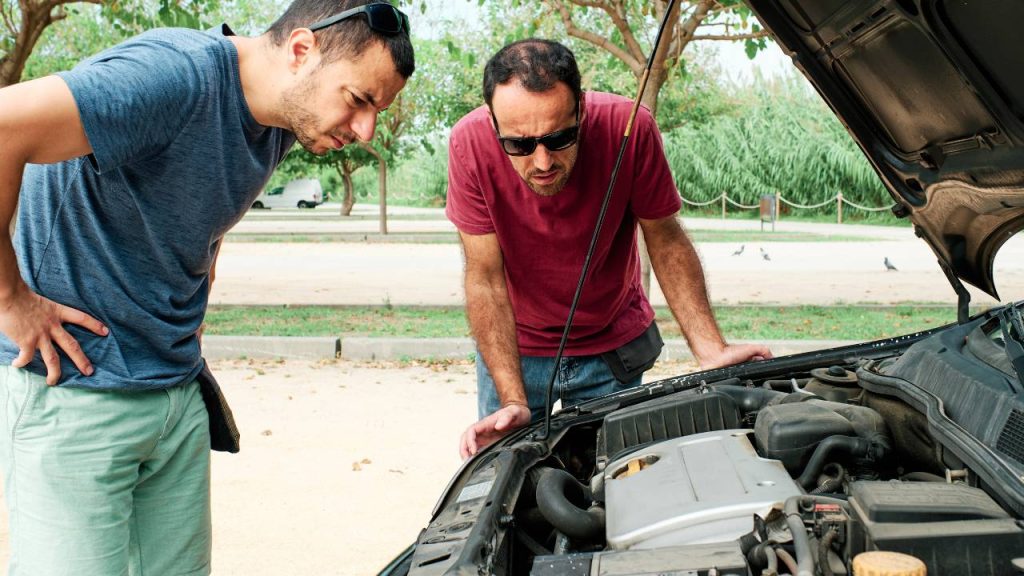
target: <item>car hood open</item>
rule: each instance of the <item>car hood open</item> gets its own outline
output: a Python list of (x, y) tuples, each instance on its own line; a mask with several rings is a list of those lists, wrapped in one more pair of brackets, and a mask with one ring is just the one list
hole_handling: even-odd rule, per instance
[(897, 203), (893, 212), (910, 218), (918, 235), (928, 242), (947, 271), (998, 299), (992, 271), (995, 255), (1008, 238), (1024, 227), (1024, 73), (1024, 51), (1018, 47), (1019, 26), (1024, 20), (1024, 3), (1014, 0), (746, 0), (758, 17), (824, 98), (862, 148)]

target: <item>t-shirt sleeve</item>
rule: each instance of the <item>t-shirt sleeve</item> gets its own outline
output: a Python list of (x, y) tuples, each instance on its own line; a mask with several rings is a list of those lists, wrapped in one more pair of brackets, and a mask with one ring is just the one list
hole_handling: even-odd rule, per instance
[(90, 158), (95, 169), (101, 174), (131, 162), (156, 155), (164, 149), (178, 136), (196, 108), (202, 88), (196, 67), (189, 57), (179, 51), (158, 42), (136, 40), (125, 43), (102, 53), (59, 75), (69, 87), (75, 100), (86, 135), (93, 151)]
[(636, 157), (634, 178), (635, 186), (630, 202), (633, 213), (639, 218), (647, 220), (654, 220), (667, 217), (679, 212), (682, 203), (665, 156), (661, 135), (649, 110), (641, 106), (638, 110), (634, 126), (635, 150)]
[(468, 148), (472, 145), (467, 135), (458, 124), (452, 131), (449, 141), (448, 175), (449, 179), (447, 192), (446, 215), (458, 230), (467, 234), (480, 235), (493, 233), (495, 229), (482, 189), (478, 173), (474, 170), (470, 161), (471, 155)]

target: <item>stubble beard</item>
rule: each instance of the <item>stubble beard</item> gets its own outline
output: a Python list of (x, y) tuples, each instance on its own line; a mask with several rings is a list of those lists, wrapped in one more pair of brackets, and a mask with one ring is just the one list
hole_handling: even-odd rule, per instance
[(285, 119), (297, 141), (306, 151), (319, 156), (326, 154), (326, 149), (318, 151), (313, 148), (317, 145), (315, 136), (317, 121), (316, 115), (306, 108), (304, 103), (308, 101), (315, 90), (316, 82), (311, 78), (307, 78), (299, 85), (287, 90), (282, 94), (278, 104), (280, 112)]
[(537, 194), (544, 197), (548, 197), (556, 195), (564, 189), (575, 165), (578, 151), (574, 145), (572, 153), (566, 160), (565, 164), (559, 163), (552, 166), (561, 170), (560, 177), (550, 184), (542, 185), (534, 183), (530, 177), (539, 171), (530, 171), (524, 180), (530, 189)]
[(556, 195), (564, 188), (569, 176), (568, 172), (563, 171), (559, 178), (553, 183), (545, 185), (538, 185), (528, 178), (526, 182), (528, 186), (532, 191), (541, 196), (548, 197)]

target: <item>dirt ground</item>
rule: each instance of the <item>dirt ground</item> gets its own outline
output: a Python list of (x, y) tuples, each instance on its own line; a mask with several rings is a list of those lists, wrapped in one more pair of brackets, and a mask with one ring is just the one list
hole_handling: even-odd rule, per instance
[[(475, 417), (475, 373), (472, 363), (436, 364), (355, 364), (350, 362), (252, 361), (222, 361), (211, 364), (230, 401), (242, 435), (242, 451), (237, 455), (214, 453), (212, 476), (214, 537), (214, 574), (221, 576), (321, 576), (374, 574), (415, 539), (420, 529), (428, 523), (433, 506), (461, 462), (457, 452), (457, 436)], [(693, 370), (691, 365), (672, 363), (659, 366), (647, 376), (654, 379)], [(8, 554), (7, 513), (0, 520), (0, 566), (6, 566)]]

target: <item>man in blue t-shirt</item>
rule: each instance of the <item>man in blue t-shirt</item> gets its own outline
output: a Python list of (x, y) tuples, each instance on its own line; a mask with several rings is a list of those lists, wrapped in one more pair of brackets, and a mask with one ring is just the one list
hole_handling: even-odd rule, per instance
[(0, 225), (6, 229), (20, 200), (15, 238), (0, 235), (0, 453), (10, 520), (11, 574), (209, 574), (211, 542), (209, 491), (210, 422), (196, 378), (203, 368), (198, 332), (205, 313), (217, 253), (225, 233), (238, 222), (294, 142), (318, 155), (373, 136), (377, 114), (391, 104), (415, 68), (406, 16), (389, 4), (364, 0), (296, 0), (265, 34), (252, 38), (235, 36), (225, 25), (206, 32), (178, 29), (152, 30), (82, 62), (74, 70), (0, 89)]

